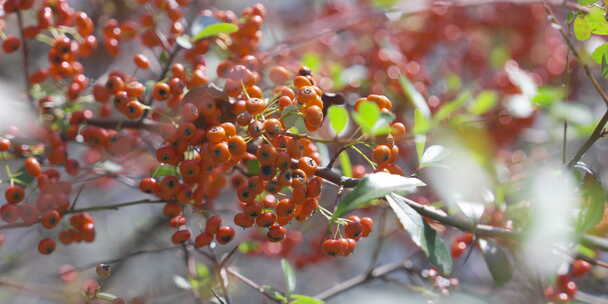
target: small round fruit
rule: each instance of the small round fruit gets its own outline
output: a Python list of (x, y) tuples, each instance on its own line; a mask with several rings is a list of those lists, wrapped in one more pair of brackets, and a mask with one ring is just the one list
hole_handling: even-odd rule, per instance
[(235, 232), (233, 228), (229, 226), (223, 226), (218, 229), (216, 236), (216, 239), (218, 243), (223, 245), (228, 243), (234, 238)]

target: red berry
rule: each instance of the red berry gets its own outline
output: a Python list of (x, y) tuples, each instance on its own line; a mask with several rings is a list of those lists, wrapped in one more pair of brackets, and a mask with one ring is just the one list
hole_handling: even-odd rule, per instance
[(235, 234), (235, 232), (233, 228), (229, 226), (221, 226), (217, 231), (216, 239), (219, 244), (226, 244), (230, 242), (233, 238)]
[(239, 226), (243, 228), (247, 228), (252, 226), (254, 224), (255, 220), (255, 218), (251, 217), (248, 215), (244, 213), (237, 213), (234, 217), (234, 223)]
[(46, 239), (43, 239), (39, 242), (38, 249), (39, 252), (44, 255), (48, 255), (52, 253), (55, 249), (56, 248), (56, 244), (54, 240), (49, 238), (44, 238)]
[(18, 37), (10, 35), (6, 37), (2, 44), (2, 46), (3, 50), (7, 53), (11, 53), (15, 52), (19, 49), (21, 45), (21, 41)]
[(575, 260), (572, 264), (571, 268), (570, 273), (573, 277), (579, 277), (584, 276), (587, 272), (591, 270), (592, 266), (591, 264), (583, 260)]
[(451, 253), (452, 257), (455, 259), (459, 258), (465, 251), (467, 248), (467, 244), (464, 242), (455, 240), (455, 241), (452, 242)]
[(24, 199), (25, 195), (25, 191), (24, 190), (21, 186), (15, 185), (10, 185), (5, 191), (5, 197), (8, 203), (16, 204), (20, 202)]
[(212, 235), (217, 233), (220, 226), (222, 222), (222, 219), (218, 216), (211, 216), (207, 221), (205, 229), (205, 232), (210, 234)]
[(173, 234), (171, 239), (174, 244), (179, 244), (183, 243), (189, 239), (190, 239), (191, 235), (191, 234), (190, 230), (186, 229), (182, 230), (179, 230), (177, 231)]
[(24, 165), (25, 170), (29, 175), (33, 177), (37, 177), (41, 174), (42, 170), (41, 169), (40, 164), (37, 159), (33, 157), (30, 157), (25, 160)]
[(213, 235), (209, 234), (210, 233), (203, 232), (196, 237), (195, 242), (195, 246), (196, 248), (200, 248), (209, 245), (213, 240)]

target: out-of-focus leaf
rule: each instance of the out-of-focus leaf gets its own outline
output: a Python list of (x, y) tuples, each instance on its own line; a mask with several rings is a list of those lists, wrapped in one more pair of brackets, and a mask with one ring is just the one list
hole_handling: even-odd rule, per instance
[(28, 174), (24, 167), (22, 167), (16, 172), (15, 173), (15, 181), (18, 182), (21, 186), (26, 187), (31, 184), (34, 180), (34, 179), (35, 178)]
[(238, 26), (234, 24), (230, 23), (215, 23), (217, 24), (212, 24), (205, 27), (192, 37), (192, 41), (197, 41), (201, 39), (213, 36), (224, 33), (225, 34), (229, 34), (238, 31)]
[(349, 155), (346, 151), (344, 151), (340, 153), (339, 157), (340, 165), (342, 170), (342, 174), (347, 177), (352, 177), (352, 167)]
[(110, 293), (104, 292), (98, 292), (100, 293), (96, 293), (95, 297), (102, 300), (107, 301), (113, 301), (119, 298), (115, 295)]
[(422, 95), (418, 92), (414, 86), (409, 80), (409, 79), (401, 75), (400, 79), (400, 84), (403, 91), (408, 100), (413, 104), (415, 108), (419, 110), (422, 115), (427, 118), (430, 118), (431, 112), (426, 101)]
[(583, 105), (575, 103), (557, 102), (550, 109), (549, 113), (554, 117), (563, 120), (565, 120), (575, 125), (585, 125), (590, 123), (593, 121), (593, 117), (588, 108)]
[(259, 174), (261, 167), (260, 162), (256, 159), (249, 159), (251, 160), (247, 160), (246, 164), (247, 172), (248, 175), (254, 176)]
[(416, 178), (410, 178), (398, 175), (391, 174), (383, 172), (369, 174), (360, 180), (357, 186), (342, 199), (338, 205), (334, 214), (334, 218), (338, 218), (343, 214), (351, 210), (359, 208), (367, 202), (373, 199), (384, 197), (386, 195), (393, 192), (406, 193), (413, 193), (417, 188), (426, 185), (422, 181)]
[(325, 304), (326, 302), (322, 300), (307, 296), (295, 294), (291, 295), (290, 296), (290, 300), (291, 298), (290, 304)]
[(299, 113), (300, 106), (296, 105), (291, 105), (286, 107), (283, 111), (281, 115), (281, 121), (287, 130), (294, 127), (301, 131), (305, 131), (304, 122), (303, 117)]
[(500, 287), (512, 279), (512, 267), (506, 253), (503, 248), (499, 246), (495, 241), (491, 240), (480, 239), (479, 242), (480, 248), (489, 270), (494, 280), (497, 287)]
[(372, 2), (374, 6), (383, 9), (387, 9), (392, 7), (396, 4), (398, 0), (373, 0), (373, 2)]
[(576, 231), (577, 235), (581, 235), (594, 227), (602, 220), (604, 212), (607, 194), (602, 184), (593, 171), (586, 164), (579, 162), (575, 165), (575, 169), (586, 173), (582, 174), (581, 183), (581, 192), (583, 201), (581, 209), (578, 215), (576, 226)]
[(173, 278), (175, 285), (179, 288), (187, 290), (193, 289), (190, 283), (183, 277), (176, 275)]
[(608, 22), (605, 17), (604, 17), (606, 13), (604, 9), (597, 6), (593, 6), (589, 9), (589, 13), (586, 15), (586, 19), (592, 29), (592, 33), (599, 35), (604, 35), (608, 34)]
[(413, 208), (409, 206), (404, 198), (398, 195), (392, 193), (385, 196), (386, 199), (402, 225), (406, 231), (410, 234), (413, 242), (421, 248), (428, 258), (430, 263), (437, 267), (442, 273), (449, 274), (452, 270), (453, 262), (448, 248), (443, 240), (438, 236), (436, 231), (429, 226), (423, 219), (421, 215), (416, 212)]
[(594, 3), (598, 1), (599, 0), (578, 0), (577, 2), (582, 5), (589, 5)]
[(538, 88), (536, 95), (531, 99), (534, 103), (540, 106), (549, 106), (555, 103), (563, 100), (566, 96), (566, 89), (559, 87), (553, 87), (546, 86)]
[(383, 112), (381, 113), (379, 108), (377, 104), (367, 101), (363, 101), (359, 106), (358, 111), (354, 113), (353, 118), (361, 128), (361, 130), (366, 134), (373, 135), (388, 134), (391, 130), (388, 124), (394, 119), (394, 115), (387, 113)]
[(473, 103), (469, 105), (468, 110), (470, 112), (477, 115), (482, 115), (490, 110), (496, 105), (498, 97), (495, 91), (488, 90), (484, 90), (478, 94)]
[(586, 256), (590, 258), (596, 258), (597, 256), (597, 255), (596, 251), (586, 246), (579, 244), (575, 246), (576, 251), (580, 253), (582, 255)]
[(451, 115), (455, 111), (459, 109), (469, 100), (470, 96), (469, 91), (464, 91), (457, 96), (457, 98), (443, 105), (437, 112), (432, 119), (437, 122), (445, 119)]
[(581, 40), (588, 40), (590, 37), (592, 32), (592, 28), (584, 14), (577, 16), (573, 24), (573, 29), (576, 39)]
[(321, 63), (321, 59), (317, 53), (313, 52), (308, 52), (303, 55), (301, 59), (302, 65), (308, 67), (312, 71), (316, 73), (320, 72)]
[(343, 106), (333, 105), (328, 108), (328, 117), (332, 128), (336, 134), (340, 134), (344, 130), (347, 125), (349, 121), (349, 117), (348, 112)]
[(608, 57), (608, 43), (603, 43), (603, 44), (599, 46), (593, 51), (591, 57), (592, 55), (593, 60), (598, 64), (601, 64), (604, 57)]
[(422, 157), (423, 153), (425, 149), (426, 143), (426, 135), (422, 134), (419, 134), (415, 135), (415, 142), (417, 154), (418, 159), (420, 160)]
[(288, 293), (292, 293), (295, 289), (296, 285), (296, 278), (294, 269), (286, 259), (281, 259), (281, 265), (283, 273), (286, 286)]
[(153, 178), (158, 179), (159, 177), (168, 176), (177, 176), (178, 174), (177, 169), (175, 166), (167, 164), (162, 164), (153, 172), (152, 176)]
[(414, 113), (414, 124), (413, 133), (416, 134), (425, 134), (430, 130), (431, 124), (431, 123), (428, 117), (423, 114), (419, 109), (416, 109)]
[(429, 167), (427, 166), (432, 166), (445, 159), (449, 154), (447, 150), (444, 146), (440, 145), (432, 145), (425, 150), (420, 159), (420, 168)]

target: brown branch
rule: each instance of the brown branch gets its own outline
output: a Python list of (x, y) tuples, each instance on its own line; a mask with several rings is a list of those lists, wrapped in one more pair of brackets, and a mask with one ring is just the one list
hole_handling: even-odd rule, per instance
[(283, 303), (277, 299), (271, 294), (267, 291), (266, 292), (265, 288), (259, 285), (252, 280), (239, 273), (233, 269), (231, 268), (226, 268), (226, 272), (246, 285), (257, 291), (264, 296), (270, 300), (275, 303)]
[(340, 283), (322, 292), (315, 297), (322, 300), (326, 300), (346, 291), (375, 279), (380, 278), (398, 270), (407, 268), (406, 263), (393, 263), (391, 264), (385, 264), (374, 268), (371, 272), (362, 274)]
[(21, 10), (17, 9), (16, 11), (17, 19), (20, 35), (20, 37), (22, 44), (21, 48), (22, 52), (23, 77), (24, 77), (25, 92), (28, 99), (33, 106), (35, 106), (33, 97), (31, 94), (29, 76), (29, 50), (26, 38), (24, 33), (24, 29), (23, 18)]

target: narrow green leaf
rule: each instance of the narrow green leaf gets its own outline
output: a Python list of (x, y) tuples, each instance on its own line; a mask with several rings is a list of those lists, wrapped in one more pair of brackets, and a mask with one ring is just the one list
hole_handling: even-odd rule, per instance
[(590, 258), (596, 258), (597, 256), (597, 254), (595, 250), (580, 244), (579, 244), (575, 246), (576, 251), (577, 251), (581, 254)]
[(22, 166), (15, 174), (16, 178), (15, 179), (21, 186), (26, 187), (30, 185), (34, 180), (34, 179), (35, 178), (28, 174), (24, 167)]
[(415, 135), (415, 142), (417, 154), (418, 159), (420, 160), (422, 157), (424, 150), (425, 152), (426, 140), (426, 135), (422, 134), (419, 134)]
[(589, 5), (594, 3), (598, 1), (599, 0), (578, 0), (577, 2), (582, 5)]
[(284, 276), (284, 278), (286, 286), (288, 293), (292, 293), (295, 289), (296, 285), (296, 278), (294, 269), (286, 259), (282, 259), (281, 261), (281, 265)]
[(592, 28), (587, 19), (585, 15), (578, 15), (574, 21), (573, 25), (573, 29), (576, 39), (581, 40), (587, 40), (591, 37)]
[(498, 96), (495, 91), (488, 90), (484, 90), (478, 94), (474, 102), (468, 107), (468, 111), (472, 113), (477, 115), (481, 115), (487, 112), (493, 108), (497, 103)]
[(566, 96), (566, 89), (559, 87), (553, 87), (546, 86), (538, 88), (536, 95), (531, 99), (534, 103), (540, 106), (550, 106), (555, 103), (563, 100)]
[(332, 128), (336, 134), (340, 134), (344, 130), (348, 123), (349, 119), (348, 111), (342, 106), (333, 105), (328, 108), (328, 117)]
[(494, 240), (479, 239), (479, 246), (483, 255), (484, 259), (493, 278), (497, 287), (501, 287), (502, 286), (511, 280), (513, 272), (511, 264), (503, 248), (499, 246)]
[(601, 64), (604, 57), (608, 57), (608, 43), (603, 43), (603, 44), (597, 47), (592, 53), (592, 58), (597, 64)]
[(346, 151), (342, 151), (339, 156), (339, 159), (342, 171), (342, 174), (347, 177), (352, 177), (352, 167), (349, 155)]
[(409, 233), (414, 243), (419, 246), (428, 258), (430, 263), (437, 267), (442, 273), (449, 274), (452, 270), (453, 262), (448, 248), (443, 240), (438, 236), (436, 231), (430, 227), (414, 209), (408, 205), (407, 201), (401, 196), (392, 193), (384, 196), (405, 230)]
[(326, 302), (322, 300), (315, 298), (307, 296), (295, 294), (294, 294), (290, 296), (291, 301), (288, 303), (293, 304), (325, 304)]
[(400, 80), (400, 84), (403, 91), (408, 100), (413, 104), (415, 108), (419, 110), (424, 117), (428, 118), (431, 116), (431, 112), (424, 98), (415, 88), (408, 78), (401, 76), (399, 80)]
[(230, 23), (216, 23), (205, 27), (195, 35), (192, 39), (192, 41), (197, 41), (201, 39), (217, 35), (222, 33), (229, 34), (238, 31), (238, 26), (234, 24)]
[(177, 169), (175, 166), (167, 164), (162, 164), (153, 172), (152, 176), (153, 178), (158, 179), (159, 177), (168, 176), (177, 176), (178, 174)]
[(459, 94), (455, 99), (443, 105), (437, 112), (434, 116), (433, 120), (438, 122), (443, 120), (450, 116), (451, 114), (459, 109), (469, 100), (470, 96), (469, 91), (464, 91)]
[(414, 192), (417, 188), (426, 185), (422, 181), (416, 178), (410, 178), (398, 175), (391, 174), (383, 172), (369, 174), (362, 179), (353, 190), (343, 197), (338, 205), (334, 214), (334, 218), (340, 217), (343, 214), (351, 210), (359, 208), (370, 200), (380, 198), (392, 192), (409, 193)]
[(425, 134), (430, 130), (431, 124), (431, 123), (428, 117), (423, 114), (420, 110), (416, 109), (414, 113), (414, 124), (413, 133), (416, 134)]

